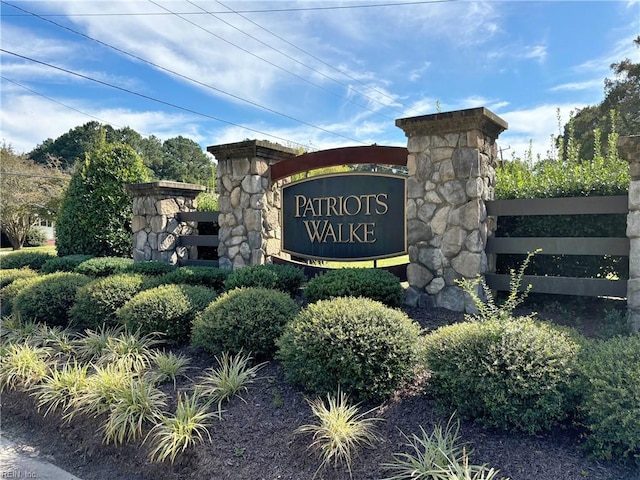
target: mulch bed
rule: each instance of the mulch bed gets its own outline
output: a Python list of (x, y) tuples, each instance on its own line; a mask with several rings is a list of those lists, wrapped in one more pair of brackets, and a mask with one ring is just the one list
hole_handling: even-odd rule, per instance
[[(44, 418), (38, 412), (32, 399), (22, 392), (5, 392), (2, 396), (2, 433), (18, 443), (24, 442), (37, 448), (41, 456), (86, 480), (198, 479), (297, 480), (312, 479), (320, 462), (308, 450), (309, 438), (292, 433), (300, 425), (312, 422), (304, 391), (286, 382), (280, 365), (274, 361), (266, 366), (244, 396), (245, 402), (236, 397), (224, 407), (223, 420), (215, 423), (210, 432), (212, 440), (180, 455), (175, 463), (153, 464), (148, 459), (149, 445), (134, 443), (118, 447), (103, 444), (98, 419), (76, 417), (70, 425), (54, 414)], [(478, 464), (486, 463), (515, 480), (640, 480), (640, 469), (610, 462), (597, 462), (589, 459), (579, 450), (580, 432), (570, 425), (563, 425), (541, 435), (529, 435), (490, 430), (467, 421), (461, 424), (461, 436), (472, 451), (471, 462)], [(388, 474), (379, 464), (392, 460), (393, 453), (403, 451), (404, 438), (401, 433), (418, 433), (420, 424), (428, 433), (437, 423), (446, 424), (448, 416), (437, 411), (430, 399), (409, 388), (380, 405), (362, 405), (366, 409), (377, 407), (376, 415), (385, 420), (378, 425), (378, 432), (384, 439), (375, 449), (363, 449), (352, 463), (352, 478), (358, 480), (385, 478)], [(407, 309), (407, 313), (422, 325), (429, 328), (461, 320), (463, 315), (440, 309), (427, 310)], [(185, 346), (180, 352), (191, 357), (194, 368), (190, 377), (198, 377), (198, 371), (214, 365), (212, 357)], [(320, 472), (316, 478), (328, 480), (349, 479), (349, 474), (343, 469), (328, 468)], [(177, 388), (187, 388), (188, 382), (182, 381)]]

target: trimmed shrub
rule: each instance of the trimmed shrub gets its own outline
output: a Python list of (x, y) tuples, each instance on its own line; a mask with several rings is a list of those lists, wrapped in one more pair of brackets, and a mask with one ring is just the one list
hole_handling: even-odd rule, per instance
[(580, 360), (580, 379), (582, 400), (578, 407), (578, 416), (588, 432), (584, 446), (593, 457), (601, 459), (630, 459), (640, 466), (640, 335), (621, 337), (615, 337), (605, 341), (595, 342), (583, 350)]
[(39, 281), (25, 287), (18, 293), (13, 302), (13, 312), (18, 314), (24, 319), (34, 320), (49, 325), (67, 327), (70, 309), (73, 305), (77, 289), (90, 282), (90, 278), (80, 274), (68, 272), (58, 272), (39, 277)]
[(56, 247), (60, 255), (85, 254), (96, 256), (128, 256), (131, 251), (131, 242), (132, 196), (124, 189), (125, 184), (147, 181), (148, 174), (141, 158), (130, 145), (119, 143), (107, 143), (103, 134), (97, 145), (86, 153), (85, 159), (77, 164), (58, 213), (56, 227), (57, 238)]
[(157, 285), (170, 284), (178, 284), (199, 285), (208, 287), (217, 291), (222, 291), (225, 287), (225, 281), (230, 273), (226, 270), (214, 267), (196, 266), (184, 266), (176, 269), (166, 274), (151, 281), (157, 283)]
[(173, 271), (178, 267), (167, 263), (156, 261), (148, 261), (146, 262), (136, 262), (128, 265), (124, 273), (135, 273), (144, 275), (149, 276), (157, 276), (164, 275)]
[(299, 305), (284, 292), (260, 288), (244, 288), (233, 290), (222, 295), (194, 320), (192, 336), (192, 343), (216, 356), (225, 352), (236, 354), (243, 352), (251, 355), (258, 360), (271, 358), (276, 349), (275, 342), (282, 332), (285, 324), (299, 312)]
[(27, 267), (28, 268), (12, 269), (0, 269), (0, 289), (10, 284), (14, 281), (20, 278), (27, 278), (37, 276), (37, 272), (34, 271)]
[(139, 293), (117, 310), (116, 314), (118, 321), (124, 325), (131, 331), (139, 331), (142, 335), (157, 332), (165, 334), (168, 341), (174, 343), (181, 343), (188, 340), (194, 318), (196, 314), (204, 310), (216, 297), (216, 293), (212, 290), (202, 286), (180, 285), (162, 285)]
[(225, 283), (227, 289), (232, 290), (236, 288), (249, 287), (256, 287), (283, 291), (295, 298), (301, 285), (306, 281), (306, 277), (301, 269), (291, 265), (271, 264), (265, 264), (263, 265), (256, 265), (238, 269), (230, 273)]
[(399, 279), (388, 271), (376, 269), (352, 268), (343, 268), (329, 271), (315, 277), (308, 282), (305, 289), (305, 297), (308, 303), (314, 303), (320, 300), (326, 300), (336, 297), (366, 297), (380, 302), (391, 307), (401, 307), (403, 300), (403, 289)]
[(92, 258), (90, 255), (69, 255), (65, 256), (52, 258), (46, 261), (42, 267), (40, 272), (46, 274), (61, 271), (72, 272), (82, 263)]
[(75, 298), (75, 303), (70, 311), (70, 323), (75, 327), (97, 329), (104, 325), (109, 326), (117, 326), (116, 311), (137, 294), (144, 289), (145, 276), (134, 274), (120, 274), (96, 279), (78, 289)]
[(409, 319), (405, 313), (388, 307), (379, 302), (364, 298), (343, 297), (330, 300), (322, 300), (310, 305), (298, 314), (294, 320), (285, 326), (284, 332), (278, 342), (279, 351), (277, 356), (282, 362), (289, 379), (318, 394), (326, 394), (340, 388), (361, 401), (379, 400), (390, 394), (413, 375), (417, 364), (420, 327)]
[(45, 262), (55, 257), (54, 253), (45, 252), (23, 251), (19, 251), (0, 256), (0, 269), (18, 269), (27, 267), (37, 271), (41, 269)]
[(94, 257), (82, 263), (73, 271), (93, 277), (106, 277), (112, 275), (123, 273), (134, 263), (133, 259), (120, 257)]
[(41, 228), (37, 227), (31, 227), (28, 231), (24, 246), (29, 247), (37, 247), (45, 245), (47, 241), (47, 237), (45, 233)]
[(579, 344), (571, 332), (526, 317), (499, 321), (469, 322), (441, 327), (424, 338), (424, 350), (426, 362), (431, 374), (429, 381), (429, 391), (444, 407), (454, 409), (462, 416), (477, 420), (486, 425), (499, 428), (519, 430), (532, 433), (549, 428), (566, 417), (574, 406), (572, 385), (575, 378)]
[(38, 275), (33, 276), (29, 276), (22, 278), (16, 278), (14, 281), (0, 289), (0, 298), (1, 312), (3, 316), (12, 314), (13, 309), (13, 302), (22, 289), (26, 288), (26, 287), (36, 283), (42, 281), (43, 277)]

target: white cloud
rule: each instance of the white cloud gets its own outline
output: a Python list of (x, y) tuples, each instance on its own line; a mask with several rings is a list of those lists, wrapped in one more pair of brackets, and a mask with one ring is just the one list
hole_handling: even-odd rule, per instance
[(603, 79), (593, 79), (580, 82), (570, 82), (563, 84), (558, 85), (548, 90), (552, 92), (563, 91), (579, 91), (593, 89), (602, 89), (603, 85)]

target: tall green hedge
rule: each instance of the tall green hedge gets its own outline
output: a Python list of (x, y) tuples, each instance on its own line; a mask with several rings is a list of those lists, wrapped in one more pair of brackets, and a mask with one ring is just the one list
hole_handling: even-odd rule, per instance
[(84, 254), (95, 256), (131, 256), (131, 237), (132, 197), (125, 191), (125, 184), (147, 181), (147, 172), (139, 155), (129, 145), (108, 143), (104, 140), (92, 151), (87, 153), (85, 161), (77, 165), (61, 207), (56, 224), (57, 237), (56, 244), (58, 255)]
[[(495, 191), (497, 199), (553, 198), (593, 196), (627, 195), (630, 180), (628, 164), (624, 160), (600, 157), (596, 159), (570, 162), (559, 160), (544, 160), (534, 163), (517, 160), (505, 163), (498, 171)], [(496, 237), (626, 237), (626, 214), (611, 215), (563, 215), (541, 216), (515, 216), (499, 217)], [(625, 257), (597, 256), (547, 255), (542, 252), (531, 259), (527, 273), (575, 277), (604, 277), (611, 275), (628, 279), (628, 263)], [(526, 255), (499, 255), (496, 267), (498, 273), (509, 273), (509, 269), (517, 269)]]

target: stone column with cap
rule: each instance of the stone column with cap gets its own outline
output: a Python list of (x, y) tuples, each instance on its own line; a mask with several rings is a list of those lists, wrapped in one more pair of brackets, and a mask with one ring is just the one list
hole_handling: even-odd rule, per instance
[(495, 229), (495, 219), (488, 218), (485, 202), (494, 198), (495, 168), (497, 157), (496, 141), (499, 134), (507, 128), (508, 123), (487, 109), (482, 107), (395, 120), (396, 125), (404, 131), (408, 139), (407, 222), (407, 235), (410, 263), (407, 269), (409, 288), (406, 295), (406, 303), (410, 305), (443, 307), (455, 311), (474, 311), (475, 307), (471, 299), (456, 282), (462, 278), (473, 279), (488, 272), (489, 260), (484, 250), (487, 238)]
[(627, 304), (629, 321), (633, 331), (640, 331), (640, 135), (620, 137), (617, 142), (618, 151), (620, 156), (629, 162), (630, 174), (631, 178), (628, 197), (627, 236), (630, 240), (629, 265), (629, 278), (627, 284)]
[(212, 146), (206, 148), (217, 160), (217, 173), (216, 188), (219, 195), (218, 201), (219, 217), (219, 239), (218, 254), (221, 268), (230, 269), (267, 263), (269, 256), (280, 253), (281, 237), (280, 217), (281, 207), (281, 181), (273, 183), (270, 177), (270, 167), (275, 163), (297, 155), (297, 151), (268, 141), (248, 140), (241, 142)]
[(196, 196), (207, 189), (203, 186), (192, 184), (168, 181), (158, 181), (149, 183), (127, 184), (126, 189), (133, 197), (133, 217), (132, 221), (133, 241), (133, 258), (135, 262), (150, 261), (159, 261), (175, 265), (181, 260), (193, 259), (197, 258), (197, 247), (188, 247), (180, 246), (178, 241), (179, 235), (190, 235), (196, 228), (196, 224), (192, 222), (181, 222), (177, 215), (182, 212), (191, 212), (196, 210)]

